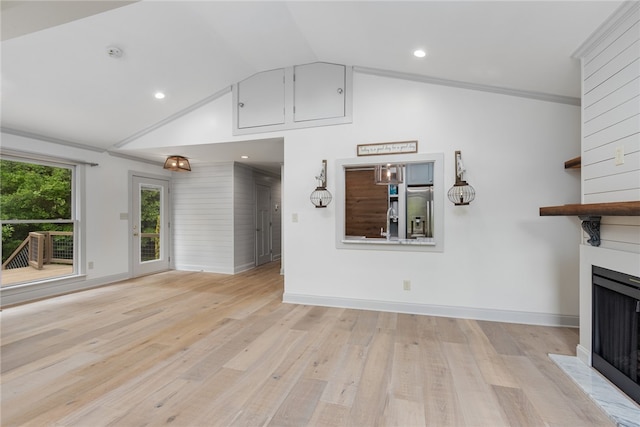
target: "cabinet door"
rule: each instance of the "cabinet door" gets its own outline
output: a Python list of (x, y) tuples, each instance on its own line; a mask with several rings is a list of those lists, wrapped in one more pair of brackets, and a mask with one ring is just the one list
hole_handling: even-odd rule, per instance
[(341, 117), (345, 117), (345, 94), (346, 66), (319, 62), (294, 67), (294, 122)]
[(407, 185), (433, 185), (433, 163), (413, 163), (407, 164), (406, 169), (406, 179)]
[(284, 69), (277, 69), (256, 74), (237, 84), (238, 98), (237, 110), (238, 124), (238, 128), (246, 128), (270, 125), (283, 124), (285, 120), (285, 98)]

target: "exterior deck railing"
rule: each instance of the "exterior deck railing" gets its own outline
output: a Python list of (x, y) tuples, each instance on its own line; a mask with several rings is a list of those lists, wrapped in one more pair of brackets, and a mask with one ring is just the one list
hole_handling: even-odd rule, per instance
[(37, 232), (31, 232), (20, 245), (7, 259), (2, 265), (3, 270), (27, 267), (30, 266), (36, 269), (42, 269), (45, 264), (73, 264), (73, 232), (53, 231), (41, 231)]

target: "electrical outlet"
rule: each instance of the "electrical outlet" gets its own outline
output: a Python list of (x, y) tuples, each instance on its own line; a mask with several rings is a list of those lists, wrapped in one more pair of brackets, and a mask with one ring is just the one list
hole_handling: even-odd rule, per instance
[(94, 263), (93, 261), (89, 261), (88, 264), (88, 269), (93, 269), (94, 267)]
[(616, 166), (625, 164), (624, 163), (624, 146), (617, 146), (615, 150), (615, 164)]
[(406, 291), (410, 291), (411, 289), (411, 281), (409, 280), (403, 280), (403, 289)]
[(296, 213), (292, 213), (292, 221), (293, 223), (297, 223), (298, 221), (298, 214)]

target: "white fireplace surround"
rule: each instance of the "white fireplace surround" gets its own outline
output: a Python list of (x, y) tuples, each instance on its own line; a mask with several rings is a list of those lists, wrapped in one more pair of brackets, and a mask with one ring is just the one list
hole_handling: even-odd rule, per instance
[(580, 248), (580, 340), (576, 350), (577, 357), (588, 366), (592, 366), (591, 356), (592, 348), (592, 266), (594, 265), (638, 277), (640, 277), (640, 253), (621, 251), (582, 244)]

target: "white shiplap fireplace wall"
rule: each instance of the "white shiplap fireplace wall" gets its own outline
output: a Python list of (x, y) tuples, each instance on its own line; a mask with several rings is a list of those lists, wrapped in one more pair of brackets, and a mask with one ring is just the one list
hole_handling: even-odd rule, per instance
[[(575, 54), (582, 60), (582, 204), (633, 201), (640, 201), (640, 2), (626, 2)], [(586, 234), (580, 249), (580, 343), (577, 348), (577, 355), (586, 365), (591, 365), (592, 300), (592, 266), (595, 265), (640, 277), (640, 217), (606, 216), (601, 219), (601, 245), (595, 248), (586, 243)], [(616, 165), (616, 150), (624, 152), (624, 163)]]

